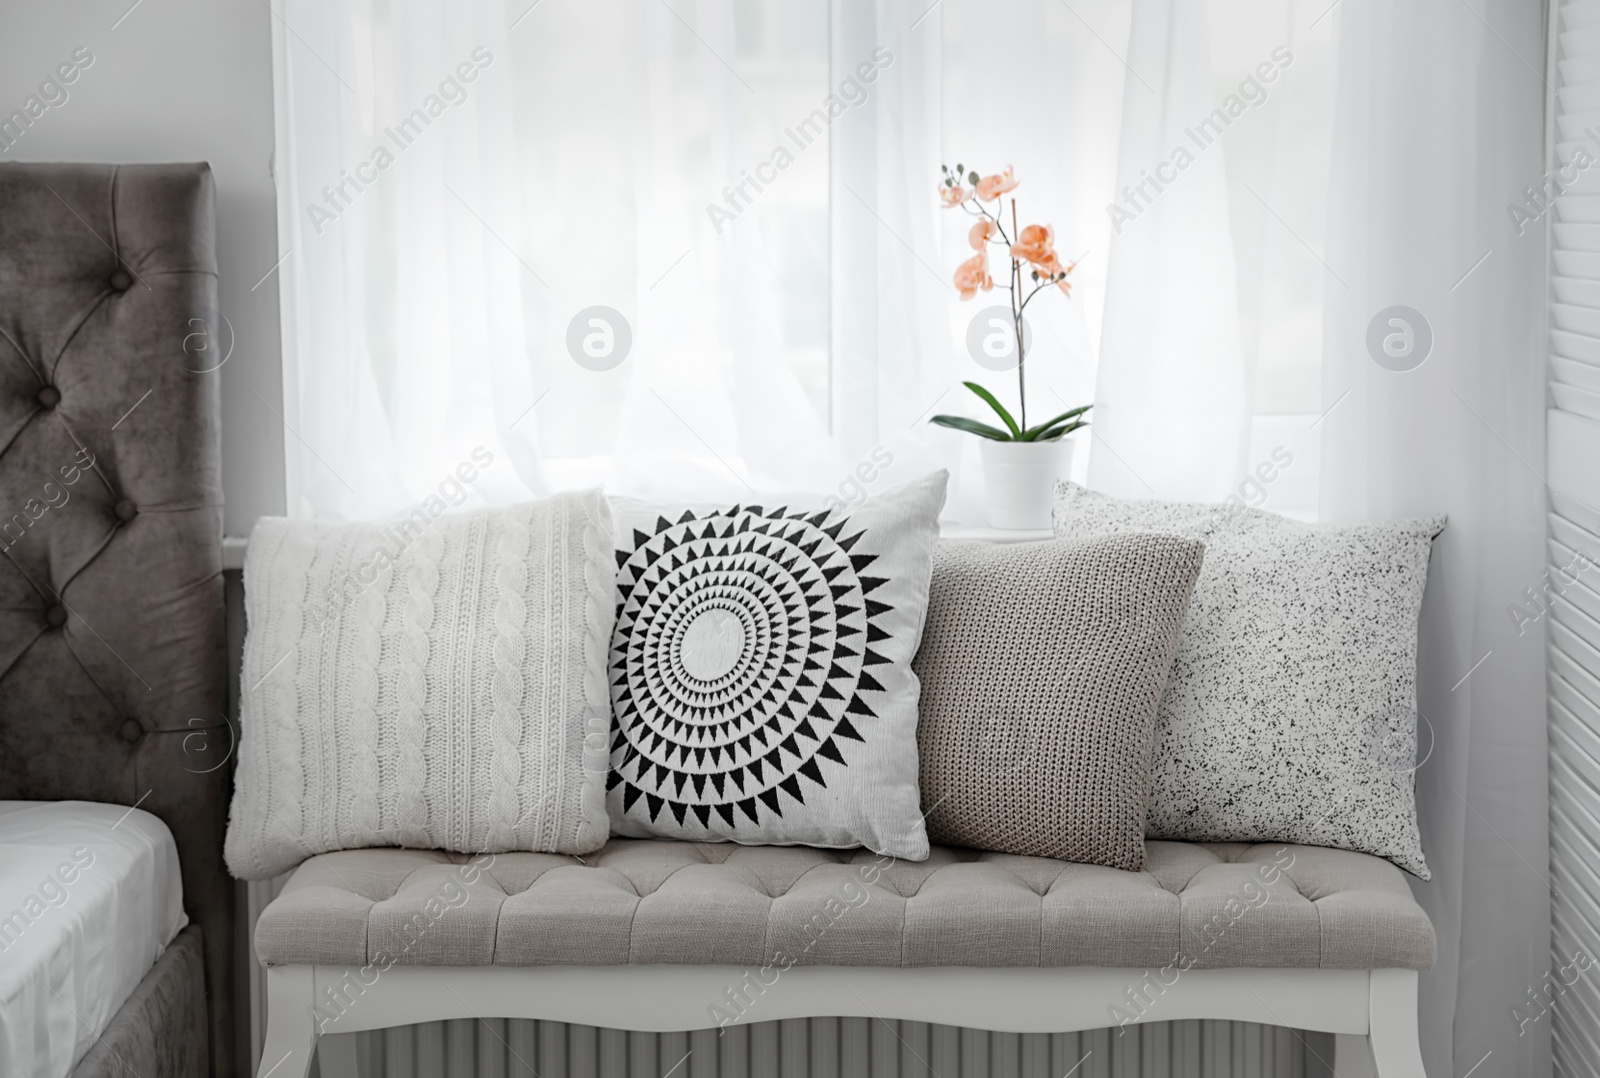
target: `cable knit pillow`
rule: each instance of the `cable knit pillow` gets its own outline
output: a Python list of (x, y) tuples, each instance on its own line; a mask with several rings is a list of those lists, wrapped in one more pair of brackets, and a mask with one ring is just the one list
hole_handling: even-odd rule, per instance
[(1202, 540), (1207, 549), (1158, 715), (1147, 834), (1153, 838), (1207, 841), (1283, 841), (1373, 853), (1428, 880), (1416, 819), (1413, 780), (1417, 742), (1415, 692), (1418, 622), (1432, 538), (1444, 528), (1444, 517), (1350, 525), (1308, 524), (1246, 507), (1120, 500), (1061, 482), (1054, 514), (1056, 536), (1075, 538), (1107, 533), (1158, 532)]
[(916, 732), (919, 685), (910, 665), (920, 641), (947, 474), (942, 471), (879, 496), (850, 511), (753, 505), (667, 509), (617, 500), (618, 611), (610, 669), (615, 721), (609, 801), (613, 831), (628, 836), (842, 847), (862, 846), (903, 859), (922, 860), (930, 853), (919, 804)]
[(472, 852), (532, 851), (582, 853), (599, 848), (609, 836), (604, 800), (605, 739), (609, 716), (604, 664), (613, 620), (612, 524), (608, 504), (597, 491), (515, 506), (440, 516), (421, 509), (389, 525), (262, 519), (252, 535), (245, 567), (247, 633), (242, 678), (242, 742), (225, 852), (232, 873), (247, 880), (271, 877), (319, 852), (359, 847), (394, 846)]

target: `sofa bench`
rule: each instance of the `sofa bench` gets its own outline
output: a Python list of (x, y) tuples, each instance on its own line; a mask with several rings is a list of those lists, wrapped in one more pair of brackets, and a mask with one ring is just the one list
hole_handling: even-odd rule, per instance
[(321, 1036), (454, 1017), (536, 1018), (665, 1032), (811, 1015), (903, 1018), (1014, 1032), (1061, 1032), (1187, 1018), (1231, 1019), (1334, 1032), (1340, 1077), (1422, 1078), (1417, 1032), (1417, 973), (1434, 959), (1434, 932), (1397, 867), (1367, 854), (1295, 845), (1148, 842), (1146, 870), (1136, 873), (1046, 859), (935, 847), (927, 862), (907, 863), (864, 851), (616, 839), (586, 858), (532, 853), (468, 855), (393, 848), (320, 854), (303, 864), (258, 919), (254, 945), (268, 972), (268, 1027), (260, 1074), (303, 1077)]

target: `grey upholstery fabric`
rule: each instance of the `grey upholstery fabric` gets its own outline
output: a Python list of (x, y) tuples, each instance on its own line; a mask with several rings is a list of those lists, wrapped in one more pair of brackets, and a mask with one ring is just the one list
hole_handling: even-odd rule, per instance
[(1205, 547), (1196, 541), (1151, 533), (1022, 544), (941, 543), (934, 555), (927, 621), (913, 668), (921, 682), (917, 735), (922, 797), (930, 839), (941, 843), (1137, 870), (1142, 868), (1154, 722)]
[(202, 931), (192, 924), (177, 936), (74, 1070), (71, 1078), (129, 1078), (133, 1076), (159, 1076), (163, 1078), (206, 1078), (208, 1070)]
[(469, 856), (431, 851), (379, 849), (329, 853), (303, 864), (259, 919), (254, 943), (264, 963), (470, 965), (761, 964), (788, 954), (796, 964), (906, 966), (1166, 966), (1183, 950), (1194, 967), (1427, 968), (1434, 956), (1434, 932), (1396, 867), (1371, 855), (1301, 846), (1148, 842), (1146, 869), (1140, 873), (1046, 859), (936, 847), (926, 862), (903, 862), (866, 852), (616, 839), (585, 859), (533, 853)]
[(233, 884), (222, 867), (222, 840), (229, 790), (222, 579), (218, 377), (185, 352), (185, 342), (216, 305), (212, 176), (205, 164), (128, 166), (0, 164), (0, 798), (138, 803), (170, 826), (180, 852), (186, 912), (204, 931), (212, 1058), (217, 1075), (233, 1074), (230, 962)]

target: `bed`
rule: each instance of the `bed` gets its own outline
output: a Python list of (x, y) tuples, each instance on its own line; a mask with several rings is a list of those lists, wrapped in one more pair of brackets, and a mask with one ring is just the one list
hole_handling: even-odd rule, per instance
[[(231, 964), (234, 886), (221, 864), (233, 740), (228, 719), (222, 574), (218, 375), (204, 353), (205, 336), (217, 326), (212, 177), (206, 164), (132, 165), (0, 164), (0, 687), (0, 848), (0, 933), (9, 939), (6, 959), (30, 958), (8, 964), (0, 1021), (32, 1073), (179, 1078), (234, 1075)], [(72, 872), (76, 852), (96, 864)], [(0, 1063), (10, 1078), (21, 1056)]]

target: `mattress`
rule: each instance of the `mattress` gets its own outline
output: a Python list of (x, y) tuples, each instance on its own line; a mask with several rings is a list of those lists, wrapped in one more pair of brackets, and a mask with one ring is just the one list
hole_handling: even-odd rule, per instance
[(8, 1078), (66, 1078), (187, 921), (183, 908), (177, 848), (164, 822), (137, 808), (77, 801), (55, 802), (0, 801), (0, 1074)]

